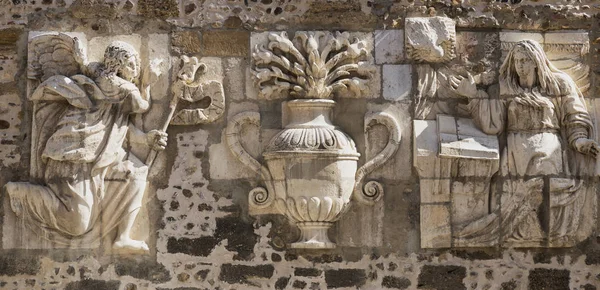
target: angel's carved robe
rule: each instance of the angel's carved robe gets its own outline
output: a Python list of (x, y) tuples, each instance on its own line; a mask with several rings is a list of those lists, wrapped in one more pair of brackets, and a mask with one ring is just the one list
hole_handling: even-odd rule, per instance
[(149, 106), (148, 101), (143, 99), (138, 88), (132, 83), (115, 76), (99, 76), (93, 80), (83, 75), (69, 77), (53, 76), (41, 84), (32, 95), (32, 100), (39, 102), (35, 117), (38, 124), (34, 128), (34, 152), (32, 152), (33, 178), (38, 177), (40, 185), (29, 183), (9, 183), (7, 187), (13, 209), (19, 215), (34, 220), (43, 227), (59, 232), (67, 240), (77, 237), (89, 236), (94, 240), (112, 232), (129, 213), (131, 203), (140, 203), (145, 189), (148, 169), (139, 159), (125, 151), (124, 147), (131, 124), (129, 120), (130, 114), (144, 112)]

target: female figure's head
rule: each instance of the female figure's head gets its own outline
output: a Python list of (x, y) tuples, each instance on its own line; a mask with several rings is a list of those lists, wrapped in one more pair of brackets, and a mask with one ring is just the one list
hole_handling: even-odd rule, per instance
[(525, 89), (532, 89), (536, 88), (542, 93), (553, 96), (565, 95), (569, 89), (557, 76), (564, 74), (550, 63), (540, 44), (532, 40), (522, 40), (515, 44), (509, 52), (505, 60), (500, 69), (500, 79), (504, 84), (509, 94), (517, 94), (521, 92)]
[(140, 71), (140, 62), (139, 55), (135, 49), (130, 44), (120, 41), (114, 41), (106, 48), (104, 56), (104, 63), (105, 69), (103, 73), (109, 75), (114, 74), (128, 81), (133, 82), (139, 77)]

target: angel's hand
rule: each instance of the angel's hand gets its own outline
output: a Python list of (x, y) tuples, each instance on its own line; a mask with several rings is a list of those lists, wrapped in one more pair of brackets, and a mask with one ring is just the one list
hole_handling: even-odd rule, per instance
[(161, 71), (160, 66), (163, 60), (161, 59), (153, 59), (148, 66), (144, 69), (143, 76), (143, 82), (141, 82), (145, 85), (151, 85), (157, 82), (159, 77), (162, 73)]
[(168, 133), (157, 130), (150, 130), (146, 135), (146, 141), (149, 146), (154, 150), (159, 151), (161, 151), (165, 149), (167, 144), (167, 141)]
[(467, 74), (467, 78), (460, 76), (450, 76), (449, 80), (450, 90), (459, 95), (466, 97), (473, 97), (477, 95), (477, 90), (475, 80), (471, 74)]

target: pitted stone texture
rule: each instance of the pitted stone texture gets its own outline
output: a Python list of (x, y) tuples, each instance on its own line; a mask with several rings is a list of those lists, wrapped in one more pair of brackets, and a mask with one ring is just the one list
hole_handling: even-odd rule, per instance
[(187, 55), (192, 54), (196, 54), (202, 52), (201, 47), (201, 37), (200, 32), (189, 30), (184, 31), (179, 31), (171, 33), (171, 45), (174, 52)]
[(21, 120), (20, 113), (21, 101), (18, 95), (14, 94), (4, 94), (0, 96), (0, 139), (3, 139), (0, 143), (0, 164), (4, 167), (8, 167), (19, 162), (21, 157), (20, 153), (22, 149), (19, 145), (21, 140), (20, 133)]
[(250, 52), (249, 48), (250, 34), (246, 31), (206, 31), (202, 33), (202, 54), (208, 56), (235, 56), (242, 57), (247, 56)]
[(404, 30), (376, 30), (374, 34), (375, 60), (377, 64), (394, 64), (401, 63), (405, 59), (404, 54)]
[(239, 26), (251, 26), (276, 22), (279, 20), (285, 20), (290, 21), (303, 14), (308, 8), (307, 4), (292, 0), (274, 1), (257, 1), (247, 2), (243, 0), (210, 0), (206, 1), (202, 0), (183, 0), (180, 4), (184, 9), (179, 18), (170, 19), (171, 22), (181, 26), (196, 27), (204, 27), (208, 26), (216, 28), (227, 27), (232, 25)]
[(4, 53), (0, 51), (0, 83), (7, 83), (15, 81), (15, 77), (18, 67), (18, 60), (17, 55), (12, 53), (8, 53), (4, 54)]

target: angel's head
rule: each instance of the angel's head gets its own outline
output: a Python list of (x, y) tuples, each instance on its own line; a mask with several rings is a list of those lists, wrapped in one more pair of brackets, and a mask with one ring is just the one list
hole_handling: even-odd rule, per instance
[(138, 78), (140, 73), (140, 61), (138, 52), (129, 44), (121, 41), (114, 41), (105, 50), (104, 58), (105, 74), (115, 74), (128, 81), (132, 82)]

